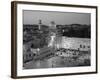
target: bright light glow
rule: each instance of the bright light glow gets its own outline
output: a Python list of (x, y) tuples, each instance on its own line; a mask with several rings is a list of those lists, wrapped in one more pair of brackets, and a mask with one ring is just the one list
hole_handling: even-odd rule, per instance
[(53, 47), (56, 36), (54, 32), (52, 36), (50, 36), (51, 39), (48, 45), (48, 47)]

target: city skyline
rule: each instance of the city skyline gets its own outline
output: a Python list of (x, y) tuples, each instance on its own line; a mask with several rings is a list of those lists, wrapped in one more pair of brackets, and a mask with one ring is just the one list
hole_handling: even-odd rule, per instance
[(54, 23), (59, 25), (74, 24), (85, 24), (90, 25), (91, 21), (90, 22), (90, 17), (91, 17), (90, 13), (81, 13), (67, 12), (60, 12), (46, 11), (38, 11), (24, 10), (23, 13), (23, 24), (39, 24), (39, 20), (42, 20), (42, 24), (47, 25), (49, 25), (51, 22), (52, 21), (56, 22)]

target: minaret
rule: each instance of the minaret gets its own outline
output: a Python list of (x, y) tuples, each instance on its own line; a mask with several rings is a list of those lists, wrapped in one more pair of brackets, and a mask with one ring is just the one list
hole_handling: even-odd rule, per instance
[(38, 25), (39, 31), (41, 29), (42, 21), (43, 20), (39, 20), (39, 27)]

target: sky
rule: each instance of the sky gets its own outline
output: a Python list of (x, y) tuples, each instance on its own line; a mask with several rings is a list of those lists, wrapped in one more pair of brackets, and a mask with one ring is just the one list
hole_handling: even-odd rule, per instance
[(42, 19), (42, 24), (47, 25), (49, 25), (51, 21), (53, 21), (57, 24), (60, 25), (75, 24), (87, 24), (87, 25), (91, 23), (90, 21), (91, 19), (90, 20), (91, 14), (89, 13), (82, 13), (68, 12), (60, 12), (46, 11), (41, 11), (27, 10), (23, 10), (23, 24), (38, 24), (40, 19), (41, 21)]

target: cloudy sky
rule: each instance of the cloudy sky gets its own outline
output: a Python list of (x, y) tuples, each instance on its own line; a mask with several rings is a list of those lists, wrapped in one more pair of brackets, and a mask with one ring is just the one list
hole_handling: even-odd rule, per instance
[(38, 24), (40, 19), (41, 21), (42, 19), (42, 24), (49, 25), (51, 21), (53, 21), (57, 24), (65, 25), (66, 24), (90, 24), (90, 22), (91, 18), (90, 20), (91, 15), (88, 13), (80, 13), (66, 12), (58, 12), (44, 11), (38, 11), (24, 10), (23, 13), (23, 24)]

